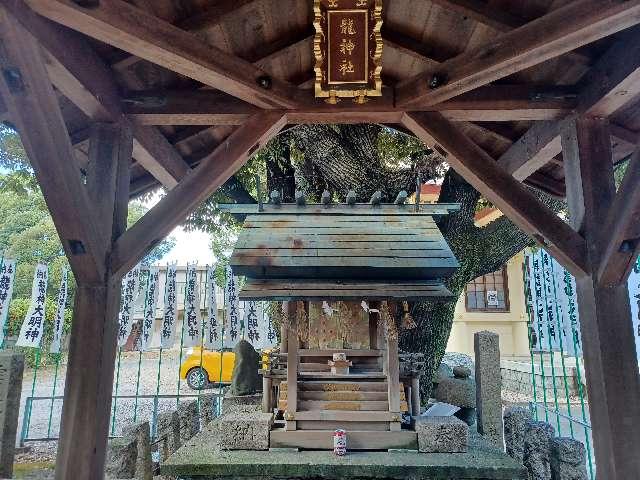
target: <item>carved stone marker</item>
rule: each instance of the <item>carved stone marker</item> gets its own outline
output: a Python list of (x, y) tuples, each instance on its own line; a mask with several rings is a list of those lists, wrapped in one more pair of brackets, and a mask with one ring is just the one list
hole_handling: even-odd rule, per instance
[(269, 435), (273, 419), (273, 414), (260, 412), (250, 413), (232, 413), (224, 415), (220, 418), (218, 425), (220, 440), (220, 445), (223, 450), (268, 450), (269, 446)]
[(551, 467), (551, 476), (552, 480), (588, 480), (586, 466), (586, 451), (584, 446), (580, 441), (565, 437), (551, 439), (551, 457), (550, 461)]
[(476, 397), (477, 418), (478, 432), (482, 434), (498, 448), (503, 449), (504, 445), (502, 418), (501, 380), (499, 336), (493, 332), (483, 331), (474, 334)]
[(0, 352), (0, 424), (1, 430), (0, 459), (0, 478), (12, 478), (13, 474), (13, 467), (20, 403), (23, 373), (24, 369), (24, 356), (10, 351)]
[(418, 439), (419, 451), (425, 453), (462, 453), (467, 451), (469, 439), (469, 426), (458, 418), (452, 416), (446, 417), (428, 416), (420, 418), (417, 422), (415, 427)]
[(505, 409), (504, 416), (504, 429), (506, 453), (513, 458), (523, 462), (524, 454), (524, 438), (528, 422), (532, 420), (531, 410), (525, 407), (512, 406)]

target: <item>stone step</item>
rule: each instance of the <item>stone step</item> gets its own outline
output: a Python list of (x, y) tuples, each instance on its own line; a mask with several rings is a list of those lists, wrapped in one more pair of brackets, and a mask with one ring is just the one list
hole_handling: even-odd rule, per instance
[(302, 400), (298, 402), (298, 411), (332, 410), (349, 411), (360, 411), (364, 410), (371, 411), (389, 411), (388, 401), (338, 401), (332, 400), (328, 401), (310, 400)]
[[(314, 400), (337, 401), (386, 401), (388, 398), (388, 393), (385, 391), (304, 391), (298, 391), (298, 396), (299, 400)], [(401, 393), (404, 397), (404, 392)]]
[[(347, 450), (376, 450), (399, 449), (417, 450), (417, 433), (409, 431), (347, 431)], [(287, 431), (283, 429), (275, 429), (270, 432), (270, 448), (297, 448), (319, 450), (333, 450), (333, 431), (321, 430), (309, 430)]]

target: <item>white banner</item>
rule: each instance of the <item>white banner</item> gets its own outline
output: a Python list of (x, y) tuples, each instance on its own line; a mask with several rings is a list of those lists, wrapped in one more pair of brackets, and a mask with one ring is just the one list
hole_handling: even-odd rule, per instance
[(631, 304), (631, 308), (633, 327), (633, 331), (636, 347), (636, 352), (639, 362), (640, 360), (640, 260), (639, 258), (630, 275), (628, 282)]
[(57, 354), (60, 353), (63, 330), (64, 324), (64, 320), (68, 290), (68, 272), (66, 268), (63, 271), (56, 304), (56, 313), (54, 321), (53, 336), (49, 351), (53, 354)]
[(259, 318), (262, 319), (262, 308), (260, 302), (254, 301), (244, 302), (244, 314), (243, 321), (246, 326), (247, 336), (248, 341), (254, 345), (254, 347), (258, 348), (257, 346), (262, 337), (259, 328)]
[(140, 271), (139, 266), (137, 266), (127, 273), (122, 282), (121, 310), (119, 314), (119, 323), (118, 344), (119, 348), (125, 346), (132, 330), (133, 322), (134, 304), (139, 293)]
[(276, 345), (278, 341), (277, 334), (276, 330), (275, 330), (273, 322), (271, 318), (267, 313), (265, 308), (263, 308), (263, 317), (265, 322), (267, 326), (267, 339), (268, 345)]
[(145, 298), (143, 309), (143, 315), (141, 332), (136, 345), (136, 350), (141, 351), (147, 351), (150, 347), (153, 334), (159, 289), (158, 281), (159, 277), (159, 269), (156, 265), (149, 268), (149, 273)]
[(184, 309), (183, 332), (183, 347), (201, 346), (201, 317), (199, 297), (199, 287), (198, 274), (195, 265), (187, 265)]
[(225, 337), (224, 341), (226, 346), (231, 348), (235, 346), (240, 338), (240, 335), (244, 333), (240, 321), (239, 292), (239, 286), (238, 277), (234, 276), (231, 268), (228, 265), (226, 272), (225, 298), (226, 308)]
[(221, 350), (223, 347), (223, 341), (222, 323), (218, 321), (218, 317), (216, 293), (215, 268), (214, 266), (210, 266), (207, 270), (206, 284), (207, 300), (207, 318), (204, 332), (205, 336), (204, 341), (205, 348), (211, 350)]
[(31, 303), (22, 325), (16, 345), (22, 347), (38, 348), (43, 337), (45, 314), (46, 294), (48, 275), (48, 267), (43, 264), (38, 264), (35, 269), (32, 287), (32, 292)]
[(161, 349), (172, 348), (175, 342), (175, 337), (177, 310), (177, 292), (176, 275), (177, 277), (176, 264), (168, 265), (165, 284), (164, 301), (164, 308), (162, 329), (161, 336)]
[(9, 307), (12, 296), (15, 276), (16, 264), (16, 260), (12, 259), (3, 259), (1, 268), (0, 269), (0, 346), (3, 346), (4, 340), (5, 328), (9, 312)]

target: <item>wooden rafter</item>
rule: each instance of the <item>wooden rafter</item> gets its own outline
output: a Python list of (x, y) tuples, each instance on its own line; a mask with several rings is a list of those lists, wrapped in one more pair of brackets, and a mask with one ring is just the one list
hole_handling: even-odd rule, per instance
[(201, 202), (205, 200), (243, 165), (249, 156), (276, 134), (286, 123), (286, 115), (282, 112), (275, 111), (256, 114), (240, 127), (194, 169), (172, 190), (134, 225), (117, 240), (112, 258), (112, 271), (122, 273), (131, 269), (142, 255), (163, 238), (180, 222), (184, 220)]
[(79, 280), (89, 284), (101, 282), (105, 274), (105, 252), (100, 247), (100, 232), (88, 209), (89, 199), (74, 160), (73, 150), (60, 109), (43, 61), (40, 47), (33, 37), (12, 17), (0, 7), (0, 35), (3, 45), (0, 60), (4, 75), (0, 76), (0, 92), (9, 109), (11, 118), (20, 133), (21, 139), (37, 177), (74, 274)]
[(70, 0), (27, 0), (28, 4), (38, 13), (45, 17), (144, 59), (223, 91), (262, 108), (294, 107), (297, 90), (295, 86), (272, 77), (262, 70), (239, 58), (207, 44), (195, 36), (121, 0), (102, 0), (96, 8), (84, 8)]
[(625, 282), (635, 263), (635, 260), (640, 252), (640, 187), (640, 149), (636, 150), (631, 158), (622, 182), (606, 215), (606, 221), (598, 242), (601, 252), (597, 274), (598, 281), (604, 285), (617, 285)]
[(402, 124), (428, 145), (440, 145), (448, 154), (446, 159), (449, 164), (484, 196), (495, 205), (520, 228), (544, 246), (575, 275), (584, 275), (586, 271), (586, 251), (584, 239), (561, 219), (544, 205), (524, 186), (498, 166), (493, 158), (472, 142), (453, 124), (438, 113), (407, 113), (403, 119)]
[(448, 10), (455, 11), (480, 23), (488, 26), (500, 32), (507, 32), (524, 25), (526, 21), (507, 12), (503, 11), (498, 8), (490, 6), (484, 2), (476, 0), (432, 0), (432, 3), (439, 5)]
[(437, 67), (404, 81), (397, 86), (398, 106), (405, 107), (420, 102), (433, 105), (524, 69), (533, 66), (634, 25), (640, 22), (640, 0), (621, 2), (614, 0), (581, 0), (557, 9), (521, 27), (504, 34), (478, 48), (469, 50)]
[[(640, 92), (640, 31), (636, 28), (624, 34), (598, 61), (584, 81), (577, 102), (577, 113), (562, 121), (551, 121), (535, 124), (498, 159), (498, 163), (520, 180), (524, 179), (561, 153), (560, 135), (567, 122), (571, 122), (577, 114), (583, 114), (599, 116), (608, 116), (614, 113), (625, 104), (635, 99)], [(623, 128), (617, 126), (611, 133), (620, 137), (625, 136), (624, 141), (630, 140)]]
[[(109, 69), (80, 35), (37, 15), (21, 0), (2, 0), (2, 4), (21, 22), (46, 50), (45, 57), (47, 70), (52, 83), (83, 112), (94, 121), (120, 121), (123, 116), (118, 88)], [(189, 168), (177, 152), (156, 128), (133, 123), (128, 127), (135, 132), (134, 157), (165, 186), (171, 188), (181, 179)]]

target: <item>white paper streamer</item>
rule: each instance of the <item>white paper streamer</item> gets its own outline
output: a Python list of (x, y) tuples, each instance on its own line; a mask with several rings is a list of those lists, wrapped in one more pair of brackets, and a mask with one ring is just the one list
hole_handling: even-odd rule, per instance
[(118, 346), (121, 347), (125, 346), (132, 330), (133, 322), (133, 316), (134, 304), (138, 296), (139, 292), (140, 271), (139, 266), (137, 266), (126, 274), (122, 282), (122, 287), (121, 310), (119, 314)]
[(22, 325), (16, 346), (25, 347), (38, 348), (42, 339), (44, 328), (47, 281), (48, 279), (48, 267), (43, 264), (38, 264), (35, 271), (32, 286), (32, 292), (31, 303)]
[(2, 266), (0, 269), (0, 347), (4, 342), (4, 336), (5, 328), (9, 312), (9, 307), (12, 296), (15, 276), (16, 264), (16, 260), (12, 259), (3, 259)]
[(628, 283), (631, 305), (632, 320), (633, 328), (633, 333), (635, 340), (637, 356), (640, 362), (640, 260), (639, 258), (629, 277)]
[(176, 264), (168, 265), (165, 284), (163, 321), (161, 335), (161, 348), (165, 349), (173, 347), (175, 341), (175, 337), (177, 310), (177, 292), (176, 275), (177, 277)]
[(215, 267), (210, 265), (207, 269), (206, 280), (207, 304), (207, 319), (206, 319), (204, 344), (206, 349), (213, 350), (221, 350), (223, 346), (222, 343), (222, 323), (218, 321), (218, 311), (216, 294)]
[(56, 313), (54, 321), (53, 338), (49, 349), (50, 353), (55, 354), (60, 353), (63, 330), (66, 305), (68, 290), (68, 270), (64, 268), (61, 281), (56, 304)]
[(201, 318), (199, 296), (199, 286), (198, 277), (195, 265), (187, 265), (185, 295), (183, 329), (183, 346), (187, 347), (200, 346), (202, 338), (201, 335)]
[(141, 332), (137, 341), (136, 350), (141, 351), (145, 351), (149, 350), (152, 340), (158, 296), (159, 296), (158, 282), (159, 276), (159, 269), (156, 265), (149, 268), (149, 273), (146, 292), (143, 309), (143, 315)]

